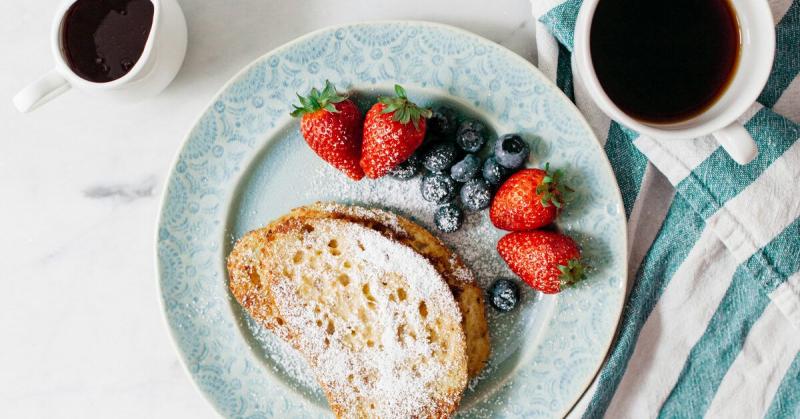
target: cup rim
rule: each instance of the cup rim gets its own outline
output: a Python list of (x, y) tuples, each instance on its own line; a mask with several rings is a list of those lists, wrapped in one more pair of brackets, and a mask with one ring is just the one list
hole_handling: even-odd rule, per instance
[[(774, 59), (757, 67), (757, 71), (751, 73), (747, 76), (750, 81), (733, 104), (712, 120), (683, 128), (673, 129), (661, 128), (676, 124), (664, 123), (649, 123), (635, 118), (622, 111), (608, 96), (600, 83), (593, 65), (590, 48), (591, 26), (596, 8), (601, 0), (584, 0), (579, 10), (575, 25), (573, 54), (576, 60), (576, 74), (586, 86), (588, 93), (597, 106), (612, 119), (639, 132), (656, 138), (673, 139), (695, 138), (713, 133), (735, 122), (757, 99), (768, 80)], [(769, 20), (769, 27), (774, 29), (771, 10), (765, 0), (756, 0), (750, 5), (759, 9), (754, 17)], [(767, 36), (768, 38), (761, 47), (767, 47), (770, 58), (775, 56), (775, 33), (772, 29)], [(731, 4), (738, 14), (739, 9), (732, 0)], [(737, 76), (741, 67), (741, 63), (736, 70)]]
[(62, 26), (66, 15), (71, 6), (79, 0), (66, 0), (59, 7), (53, 21), (51, 31), (51, 48), (57, 69), (74, 86), (90, 89), (109, 90), (114, 89), (126, 84), (135, 78), (144, 68), (154, 48), (154, 41), (157, 35), (159, 25), (161, 8), (160, 0), (149, 0), (153, 6), (153, 18), (150, 30), (142, 53), (133, 68), (120, 78), (106, 82), (95, 82), (85, 79), (73, 71), (69, 66), (63, 54), (62, 41)]

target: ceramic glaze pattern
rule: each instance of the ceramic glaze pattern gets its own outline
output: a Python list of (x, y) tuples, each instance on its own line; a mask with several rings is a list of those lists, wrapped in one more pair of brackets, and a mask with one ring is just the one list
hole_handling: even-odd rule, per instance
[(275, 132), (292, 126), (287, 111), (297, 92), (306, 91), (330, 78), (340, 89), (382, 87), (398, 82), (410, 89), (425, 89), (454, 97), (486, 113), (504, 130), (523, 133), (531, 143), (538, 164), (548, 160), (568, 169), (579, 196), (562, 218), (562, 227), (581, 238), (595, 268), (588, 281), (555, 297), (555, 311), (537, 336), (528, 336), (529, 346), (522, 348), (522, 361), (510, 380), (495, 383), (492, 395), (462, 410), (464, 417), (551, 417), (565, 414), (588, 384), (602, 361), (615, 330), (625, 293), (625, 227), (620, 195), (605, 157), (585, 121), (567, 99), (529, 63), (502, 47), (464, 31), (440, 25), (415, 22), (378, 23), (360, 24), (324, 30), (301, 38), (262, 57), (228, 84), (194, 127), (181, 150), (167, 184), (158, 227), (158, 269), (163, 306), (177, 348), (196, 384), (223, 416), (239, 418), (306, 418), (329, 417), (331, 413), (312, 404), (277, 378), (253, 355), (237, 324), (224, 270), (226, 243), (236, 239), (225, 232), (230, 200), (249, 162), (261, 152)]

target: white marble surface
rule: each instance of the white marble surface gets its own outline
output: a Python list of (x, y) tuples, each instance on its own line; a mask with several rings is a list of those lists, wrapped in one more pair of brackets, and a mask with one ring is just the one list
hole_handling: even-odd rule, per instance
[(181, 0), (189, 27), (189, 48), (185, 64), (174, 83), (159, 97), (133, 105), (108, 106), (74, 90), (31, 114), (17, 114), (10, 100), (17, 90), (51, 68), (49, 33), (53, 12), (59, 0), (4, 0), (0, 2), (0, 129), (0, 354), (0, 416), (11, 418), (116, 418), (215, 417), (215, 413), (185, 376), (168, 336), (157, 301), (154, 261), (154, 227), (162, 186), (174, 153), (196, 118), (223, 83), (246, 64), (271, 49), (309, 31), (333, 24), (376, 19), (419, 19), (447, 23), (468, 29), (511, 48), (528, 59), (534, 60), (534, 29), (528, 0), (451, 0), (441, 1), (309, 0), (292, 2), (275, 0)]

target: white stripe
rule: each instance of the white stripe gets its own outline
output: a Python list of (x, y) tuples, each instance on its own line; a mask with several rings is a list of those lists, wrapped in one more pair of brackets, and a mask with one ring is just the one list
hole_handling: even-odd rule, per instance
[(779, 286), (770, 294), (770, 298), (775, 306), (779, 308), (794, 327), (800, 331), (800, 274), (796, 273), (789, 278), (789, 279)]
[[(660, 170), (665, 174), (672, 184), (676, 185), (689, 176), (691, 172), (711, 155), (719, 147), (715, 139), (710, 135), (694, 139), (678, 140), (665, 140), (641, 136), (634, 141), (637, 148)], [(738, 118), (738, 122), (745, 123), (763, 107), (759, 104), (754, 104), (742, 115)]]
[(633, 354), (628, 363), (627, 369), (606, 413), (606, 417), (649, 417), (660, 408), (677, 381), (684, 363), (692, 348), (703, 334), (719, 303), (727, 291), (737, 266), (731, 255), (710, 229), (706, 228), (682, 264), (676, 272), (642, 328)]
[(695, 139), (679, 140), (658, 140), (645, 136), (640, 136), (634, 142), (635, 146), (669, 179), (672, 184), (676, 185), (689, 175), (691, 171), (704, 161), (717, 149), (718, 145), (713, 137), (707, 136)]
[[(790, 324), (776, 305), (770, 303), (761, 316), (754, 324), (747, 336), (742, 349), (724, 377), (706, 414), (710, 418), (751, 418), (762, 417), (769, 408), (775, 393), (800, 348), (800, 333)], [(800, 278), (800, 274), (794, 274), (796, 280)]]
[(794, 79), (780, 97), (773, 107), (773, 110), (777, 113), (797, 123), (800, 123), (800, 77), (796, 77)]
[(543, 24), (536, 22), (536, 29), (537, 55), (538, 57), (537, 66), (551, 81), (556, 82), (557, 73), (558, 51), (558, 44), (555, 38), (549, 32)]
[[(800, 215), (800, 195), (786, 182), (796, 182), (800, 175), (800, 140), (796, 142), (752, 183), (728, 202), (707, 220), (708, 226), (712, 228), (740, 262), (744, 261), (757, 250), (765, 246)], [(779, 197), (780, 203), (775, 202)]]
[(772, 13), (775, 24), (778, 24), (783, 18), (790, 7), (793, 0), (770, 0), (769, 3), (770, 9)]
[(632, 208), (628, 223), (628, 252), (629, 256), (628, 267), (628, 288), (632, 287), (636, 272), (660, 229), (674, 196), (675, 190), (663, 174), (658, 171), (653, 165), (648, 163), (640, 187), (640, 192)]

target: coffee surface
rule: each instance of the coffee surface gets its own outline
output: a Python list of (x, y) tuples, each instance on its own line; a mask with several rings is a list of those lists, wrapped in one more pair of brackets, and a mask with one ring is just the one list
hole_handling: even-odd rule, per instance
[(728, 0), (600, 0), (591, 25), (590, 47), (593, 64), (602, 88), (614, 103), (624, 112), (637, 119), (649, 122), (666, 123), (686, 120), (702, 112), (713, 104), (725, 90), (735, 71), (739, 56), (740, 40), (737, 18)]
[(148, 38), (152, 26), (154, 10), (153, 4), (148, 0), (78, 0), (69, 8), (62, 25), (62, 46), (65, 58), (70, 68), (80, 77), (93, 82), (109, 82), (122, 77), (132, 69), (141, 56)]

